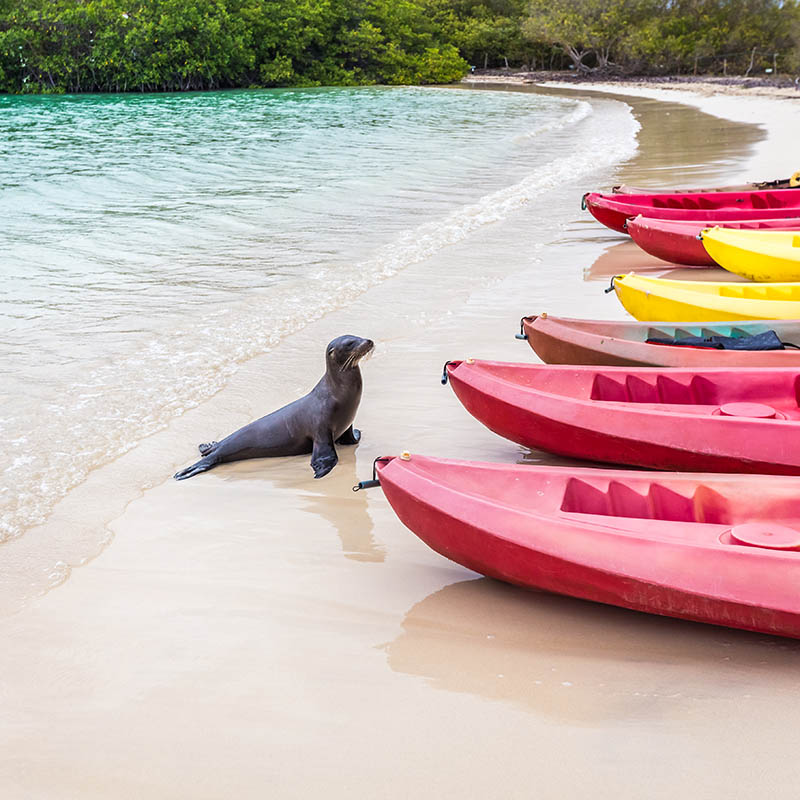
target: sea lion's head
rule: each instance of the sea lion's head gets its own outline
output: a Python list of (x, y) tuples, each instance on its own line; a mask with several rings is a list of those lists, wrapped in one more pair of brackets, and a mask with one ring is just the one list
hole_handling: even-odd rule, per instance
[(329, 371), (344, 372), (358, 368), (359, 362), (374, 349), (374, 344), (372, 340), (366, 339), (351, 335), (343, 335), (333, 340), (328, 344), (326, 352), (326, 362)]

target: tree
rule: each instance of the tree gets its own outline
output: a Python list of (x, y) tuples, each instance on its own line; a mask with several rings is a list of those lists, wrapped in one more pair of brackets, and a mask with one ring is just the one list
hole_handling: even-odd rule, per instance
[[(628, 32), (652, 12), (656, 0), (532, 0), (528, 19), (522, 25), (529, 37), (542, 40), (562, 48), (572, 61), (575, 69), (582, 72), (608, 68), (615, 50), (626, 37)], [(590, 67), (586, 60), (590, 56), (594, 57), (595, 67)]]

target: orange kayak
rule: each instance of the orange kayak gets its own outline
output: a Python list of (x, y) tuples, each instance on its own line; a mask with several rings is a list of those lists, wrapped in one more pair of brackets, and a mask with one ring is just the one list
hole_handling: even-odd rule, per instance
[(610, 366), (695, 367), (770, 367), (787, 366), (800, 367), (800, 350), (790, 348), (779, 350), (731, 350), (650, 344), (646, 340), (656, 338), (709, 337), (713, 336), (746, 337), (774, 330), (781, 341), (800, 346), (800, 321), (786, 320), (687, 323), (589, 320), (555, 317), (545, 313), (522, 318), (520, 337), (525, 339), (542, 361), (549, 364), (564, 364)]

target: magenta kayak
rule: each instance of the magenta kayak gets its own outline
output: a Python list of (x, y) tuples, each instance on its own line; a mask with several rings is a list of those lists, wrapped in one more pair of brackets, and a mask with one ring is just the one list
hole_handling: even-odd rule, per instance
[[(708, 253), (698, 235), (711, 224), (707, 221), (691, 220), (671, 220), (652, 218), (641, 215), (627, 221), (627, 231), (639, 247), (649, 254), (668, 262), (689, 266), (717, 266), (715, 262)], [(736, 221), (727, 220), (714, 222), (713, 225), (727, 228), (755, 230), (800, 230), (800, 216), (781, 219), (771, 219)]]
[(468, 412), (496, 434), (527, 447), (576, 458), (668, 470), (785, 474), (800, 475), (800, 409), (798, 405), (799, 370), (795, 368), (717, 368), (697, 369), (535, 365), (473, 360), (447, 362), (446, 374), (454, 391)]
[(712, 224), (720, 220), (735, 221), (800, 217), (800, 189), (785, 189), (776, 191), (730, 192), (683, 194), (606, 195), (599, 193), (589, 193), (583, 197), (583, 204), (599, 222), (616, 231), (626, 233), (626, 220), (641, 215), (651, 218), (675, 220), (695, 220)]

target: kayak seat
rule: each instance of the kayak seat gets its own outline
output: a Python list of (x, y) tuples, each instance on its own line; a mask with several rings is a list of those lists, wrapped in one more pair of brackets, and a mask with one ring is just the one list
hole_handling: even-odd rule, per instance
[(561, 512), (588, 514), (604, 516), (715, 524), (728, 524), (732, 522), (726, 498), (704, 486), (697, 487), (692, 497), (688, 497), (657, 483), (651, 483), (646, 494), (641, 494), (620, 481), (610, 481), (605, 489), (573, 476), (567, 483), (560, 508)]
[(654, 197), (651, 202), (653, 208), (669, 208), (673, 209), (688, 208), (695, 208), (691, 200), (683, 200), (675, 198), (664, 198)]
[(595, 376), (591, 390), (590, 399), (599, 401), (662, 404), (699, 405), (719, 406), (720, 402), (718, 389), (715, 384), (702, 376), (694, 376), (688, 384), (663, 375), (656, 375), (649, 380), (636, 375), (628, 375), (618, 380), (608, 375), (600, 373)]
[(728, 336), (714, 334), (709, 329), (703, 328), (701, 336), (650, 337), (645, 341), (648, 344), (726, 350), (751, 351), (758, 351), (781, 350), (785, 349), (784, 344), (773, 330), (750, 335)]
[(702, 197), (697, 199), (697, 208), (707, 210), (712, 210), (718, 208), (718, 203), (709, 198), (704, 198)]

